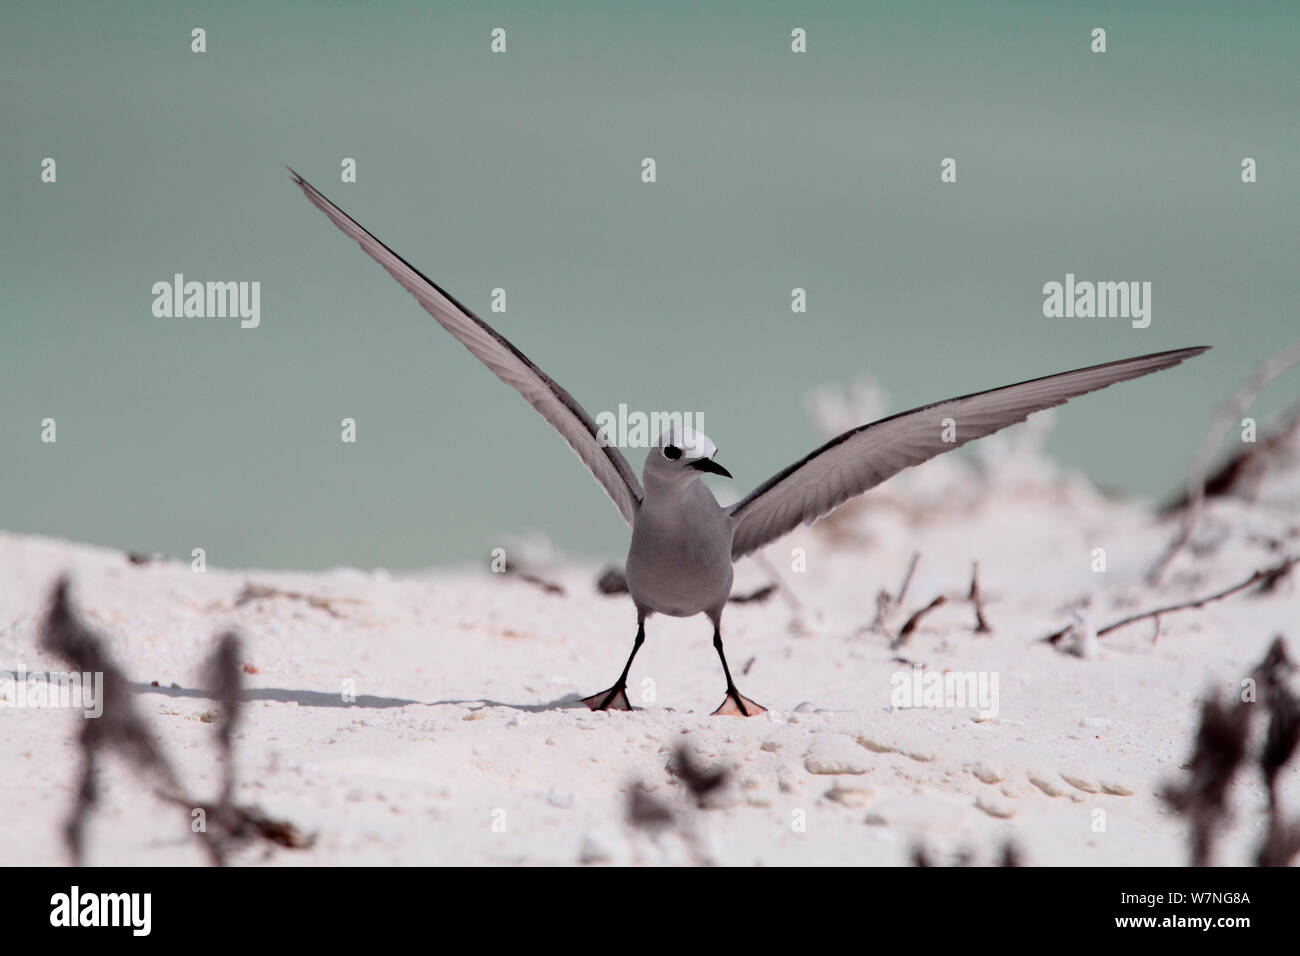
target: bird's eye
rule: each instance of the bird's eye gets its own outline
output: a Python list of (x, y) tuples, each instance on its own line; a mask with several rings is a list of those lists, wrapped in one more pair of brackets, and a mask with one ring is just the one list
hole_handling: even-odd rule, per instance
[(681, 458), (682, 454), (682, 449), (676, 446), (670, 445), (664, 446), (663, 453), (664, 457), (670, 460), (677, 460)]

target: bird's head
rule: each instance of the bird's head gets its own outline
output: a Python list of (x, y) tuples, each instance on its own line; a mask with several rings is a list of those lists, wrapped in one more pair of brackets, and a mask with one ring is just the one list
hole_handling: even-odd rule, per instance
[(676, 484), (685, 484), (705, 473), (733, 477), (724, 467), (713, 460), (718, 447), (703, 433), (686, 426), (671, 425), (659, 437), (649, 451), (643, 471), (643, 476), (647, 484), (654, 482), (670, 482)]

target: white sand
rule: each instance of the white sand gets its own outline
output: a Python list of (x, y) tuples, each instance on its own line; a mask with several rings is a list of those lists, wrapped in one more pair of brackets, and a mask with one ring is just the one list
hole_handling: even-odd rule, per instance
[[(1186, 859), (1184, 826), (1154, 795), (1190, 755), (1199, 696), (1210, 686), (1231, 692), (1282, 632), (1299, 658), (1297, 573), (1266, 598), (1245, 594), (1164, 618), (1158, 640), (1149, 621), (1106, 636), (1092, 660), (1066, 654), (1036, 641), (1071, 620), (1066, 606), (1086, 596), (1095, 627), (1137, 610), (1221, 589), (1300, 549), (1295, 470), (1266, 485), (1261, 502), (1219, 501), (1210, 508), (1205, 535), (1214, 549), (1182, 555), (1158, 590), (1142, 580), (1174, 532), (1142, 504), (1111, 502), (1036, 454), (1033, 432), (1023, 428), (980, 443), (977, 457), (936, 459), (766, 551), (802, 607), (800, 627), (782, 599), (728, 608), (723, 630), (740, 689), (774, 711), (756, 719), (709, 717), (724, 691), (706, 620), (653, 619), (631, 679), (634, 703), (650, 678), (657, 698), (634, 713), (590, 713), (573, 701), (608, 685), (623, 665), (635, 626), (629, 599), (595, 593), (596, 566), (558, 564), (534, 569), (566, 587), (564, 597), (484, 569), (405, 576), (345, 571), (317, 574), (192, 570), (179, 561), (134, 567), (118, 552), (47, 539), (0, 534), (0, 669), (62, 669), (36, 646), (45, 601), (58, 574), (71, 573), (76, 603), (132, 679), (146, 685), (137, 702), (193, 792), (211, 798), (218, 787), (210, 700), (197, 689), (199, 667), (219, 630), (234, 626), (244, 637), (251, 697), (238, 740), (242, 800), (320, 835), (313, 850), (249, 849), (236, 861), (290, 864), (688, 862), (687, 844), (672, 832), (653, 839), (624, 825), (625, 793), (637, 779), (685, 814), (704, 856), (722, 864), (899, 864), (922, 841), (945, 863), (967, 848), (986, 863), (1010, 837), (1030, 864), (1182, 864)], [(72, 798), (78, 717), (65, 710), (0, 708), (0, 864), (64, 862), (58, 829)], [(199, 864), (205, 862), (182, 811), (161, 803), (115, 759), (88, 836), (90, 863)], [(929, 669), (997, 674), (999, 714), (982, 721), (974, 709), (891, 709), (891, 676), (906, 669), (895, 652)], [(923, 553), (902, 610), (888, 618), (893, 630), (938, 593), (964, 593), (977, 560), (993, 635), (974, 635), (970, 607), (954, 603), (934, 611), (899, 652), (871, 630), (877, 592), (897, 589), (913, 549)], [(666, 765), (680, 742), (706, 763), (734, 766), (733, 783), (696, 813)], [(1263, 791), (1252, 773), (1232, 790), (1238, 823), (1221, 845), (1220, 862), (1246, 863), (1262, 828)], [(339, 617), (287, 597), (234, 604), (247, 581), (331, 599)], [(766, 583), (763, 571), (749, 560), (738, 569), (737, 592)], [(1293, 809), (1300, 806), (1300, 773), (1290, 768), (1283, 789)], [(807, 572), (790, 572), (794, 547), (807, 549)], [(1089, 569), (1098, 546), (1107, 551), (1106, 573)], [(339, 691), (354, 680), (358, 701), (345, 705)]]

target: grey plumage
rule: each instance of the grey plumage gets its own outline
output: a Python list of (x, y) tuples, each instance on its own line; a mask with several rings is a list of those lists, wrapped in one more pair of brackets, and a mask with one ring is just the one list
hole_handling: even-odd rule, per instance
[[(850, 430), (833, 439), (763, 483), (729, 510), (735, 525), (732, 554), (735, 560), (781, 537), (801, 523), (810, 524), (853, 497), (877, 485), (904, 469), (1025, 420), (1031, 413), (1062, 404), (1072, 398), (1176, 365), (1208, 349), (1204, 346), (1155, 353), (1048, 376), (927, 405)], [(952, 419), (955, 431), (953, 442), (945, 441), (944, 419)]]
[(290, 169), (291, 174), (308, 199), (393, 276), (437, 321), (504, 382), (512, 387), (551, 424), (597, 479), (630, 525), (643, 493), (633, 471), (617, 448), (600, 443), (596, 424), (572, 396), (490, 326), (403, 259)]
[(596, 423), (574, 398), (496, 331), (376, 238), (290, 169), (307, 198), (389, 272), (443, 326), (499, 378), (511, 386), (552, 425), (594, 475), (633, 530), (627, 563), (628, 588), (637, 610), (638, 630), (632, 653), (616, 685), (585, 700), (593, 709), (630, 709), (625, 687), (630, 666), (644, 639), (644, 621), (652, 612), (682, 617), (705, 613), (714, 625), (714, 643), (727, 679), (727, 697), (716, 713), (752, 715), (764, 710), (737, 692), (721, 648), (720, 618), (731, 589), (734, 561), (774, 541), (803, 523), (807, 525), (902, 470), (1021, 421), (1033, 412), (1061, 404), (1077, 396), (1173, 366), (1207, 349), (1187, 348), (1141, 356), (1041, 378), (939, 402), (855, 428), (835, 438), (766, 481), (736, 505), (723, 509), (700, 479), (702, 471), (730, 475), (712, 460), (717, 448), (706, 436), (688, 429), (670, 429), (650, 450), (643, 469), (644, 489), (619, 449), (602, 441)]

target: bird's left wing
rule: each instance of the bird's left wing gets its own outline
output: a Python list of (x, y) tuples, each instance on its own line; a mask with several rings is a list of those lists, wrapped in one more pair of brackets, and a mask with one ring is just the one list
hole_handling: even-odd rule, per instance
[(557, 431), (600, 483), (627, 522), (632, 524), (644, 491), (621, 451), (601, 440), (597, 424), (575, 399), (499, 333), (394, 252), (291, 169), (293, 179), (312, 203), (394, 277), (437, 321), (504, 382), (514, 388)]
[[(956, 398), (911, 410), (843, 433), (768, 480), (729, 510), (734, 524), (732, 560), (752, 552), (794, 529), (800, 523), (810, 524), (853, 497), (877, 485), (898, 472), (1026, 419), (1030, 413), (1065, 403), (1070, 398), (1176, 365), (1208, 348), (1194, 347), (1141, 356), (1063, 373)], [(944, 425), (951, 418), (955, 435)]]

